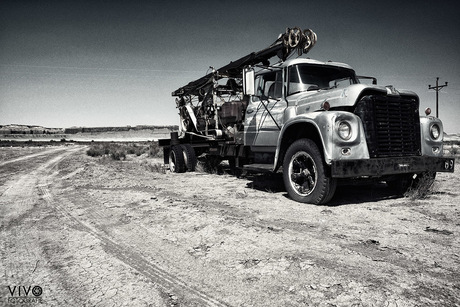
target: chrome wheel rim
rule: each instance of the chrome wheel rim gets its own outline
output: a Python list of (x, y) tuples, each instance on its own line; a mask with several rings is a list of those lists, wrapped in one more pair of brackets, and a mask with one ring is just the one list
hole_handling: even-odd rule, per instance
[(306, 152), (300, 151), (293, 155), (290, 161), (289, 166), (289, 172), (290, 184), (293, 189), (298, 195), (303, 196), (307, 196), (311, 194), (314, 190), (316, 186), (318, 176), (316, 164), (312, 157)]

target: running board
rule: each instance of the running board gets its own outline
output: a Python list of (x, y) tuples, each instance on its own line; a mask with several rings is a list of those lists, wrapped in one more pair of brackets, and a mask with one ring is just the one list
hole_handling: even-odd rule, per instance
[(273, 164), (249, 164), (243, 166), (243, 170), (249, 171), (264, 172), (273, 172)]

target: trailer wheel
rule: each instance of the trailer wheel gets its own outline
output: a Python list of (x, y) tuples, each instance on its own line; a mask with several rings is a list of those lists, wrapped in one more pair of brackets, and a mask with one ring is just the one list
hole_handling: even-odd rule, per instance
[(186, 166), (185, 162), (184, 155), (181, 145), (174, 145), (170, 147), (169, 160), (169, 167), (171, 172), (180, 173), (182, 173), (186, 171)]
[(184, 162), (186, 166), (186, 170), (191, 172), (195, 171), (197, 163), (197, 160), (195, 152), (193, 147), (189, 144), (183, 144), (181, 145), (182, 149), (184, 158)]
[(283, 164), (283, 178), (286, 189), (289, 195), (293, 200), (304, 203), (321, 204), (328, 202), (334, 195), (337, 183), (336, 179), (330, 177), (326, 175), (326, 166), (323, 161), (321, 153), (315, 143), (309, 139), (299, 139), (292, 144), (288, 149), (285, 156)]

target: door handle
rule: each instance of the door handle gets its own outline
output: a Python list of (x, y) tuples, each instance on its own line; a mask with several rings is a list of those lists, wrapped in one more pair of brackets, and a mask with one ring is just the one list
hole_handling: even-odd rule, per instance
[(246, 113), (250, 114), (254, 112), (254, 110), (252, 109), (248, 109)]

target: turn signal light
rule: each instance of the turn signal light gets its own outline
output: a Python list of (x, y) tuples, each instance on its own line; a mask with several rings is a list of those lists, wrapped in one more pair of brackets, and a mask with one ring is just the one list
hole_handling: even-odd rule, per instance
[(330, 105), (328, 101), (324, 101), (321, 105), (321, 109), (326, 110), (324, 111), (328, 111), (330, 109)]

